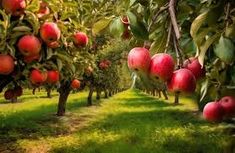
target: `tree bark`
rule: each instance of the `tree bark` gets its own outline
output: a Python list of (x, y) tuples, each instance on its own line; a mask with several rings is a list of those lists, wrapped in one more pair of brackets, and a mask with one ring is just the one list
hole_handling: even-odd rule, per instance
[(111, 96), (112, 98), (112, 94), (113, 95), (111, 90), (110, 89), (108, 94), (110, 98)]
[(163, 90), (162, 92), (165, 98), (165, 100), (168, 100), (168, 96), (166, 90)]
[(94, 91), (94, 87), (91, 85), (89, 89), (89, 94), (87, 100), (87, 106), (92, 106), (92, 96)]
[(97, 90), (96, 99), (99, 100), (100, 100), (101, 91), (99, 90)]
[(105, 98), (108, 98), (108, 94), (107, 90), (104, 91), (105, 95)]
[(65, 114), (67, 100), (71, 90), (70, 85), (70, 81), (66, 81), (62, 83), (61, 82), (61, 87), (59, 89), (59, 95), (60, 93), (59, 98), (57, 113), (57, 116), (64, 116)]
[(179, 98), (180, 92), (176, 92), (175, 95), (175, 99), (174, 104), (177, 105), (179, 104)]
[(52, 98), (51, 93), (51, 88), (50, 87), (46, 89), (47, 93), (47, 98)]

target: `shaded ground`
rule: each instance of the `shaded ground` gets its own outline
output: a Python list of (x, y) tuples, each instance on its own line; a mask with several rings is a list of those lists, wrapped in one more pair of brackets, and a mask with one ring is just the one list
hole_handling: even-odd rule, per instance
[[(232, 138), (227, 136), (223, 132), (225, 127), (223, 123), (219, 125), (206, 123), (196, 112), (196, 107), (192, 100), (185, 98), (181, 99), (183, 105), (175, 106), (171, 104), (172, 98), (168, 101), (161, 101), (153, 97), (144, 94), (138, 91), (126, 91), (109, 99), (96, 102), (95, 106), (86, 108), (86, 99), (87, 93), (72, 94), (69, 98), (67, 116), (58, 119), (53, 113), (56, 112), (57, 96), (51, 99), (39, 98), (46, 93), (39, 93), (38, 97), (27, 95), (23, 97), (22, 103), (12, 104), (3, 104), (0, 98), (0, 152), (19, 152), (42, 153), (46, 152), (65, 153), (146, 153), (221, 153), (225, 152), (225, 148), (230, 145)], [(227, 153), (233, 153), (230, 149)]]

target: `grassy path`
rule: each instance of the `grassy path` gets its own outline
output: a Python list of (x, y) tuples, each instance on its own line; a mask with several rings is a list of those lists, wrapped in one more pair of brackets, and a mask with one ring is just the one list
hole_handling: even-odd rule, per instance
[(4, 145), (0, 147), (0, 152), (7, 149), (16, 152), (23, 152), (42, 153), (46, 152), (65, 153), (159, 153), (221, 153), (229, 138), (224, 135), (221, 131), (223, 125), (208, 124), (195, 114), (196, 107), (191, 99), (180, 99), (183, 103), (178, 106), (174, 106), (168, 101), (161, 101), (149, 96), (143, 94), (138, 91), (132, 91), (128, 90), (109, 99), (97, 102), (95, 106), (89, 108), (85, 107), (86, 93), (72, 94), (69, 99), (68, 106), (68, 112), (66, 116), (62, 118), (58, 118), (52, 114), (55, 113), (57, 96), (52, 99), (32, 98), (22, 97), (25, 98), (24, 103), (12, 104), (0, 104), (0, 143)]

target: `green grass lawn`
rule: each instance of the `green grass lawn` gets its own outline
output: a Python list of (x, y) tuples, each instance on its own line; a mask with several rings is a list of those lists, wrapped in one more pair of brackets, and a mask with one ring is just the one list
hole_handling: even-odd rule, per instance
[(95, 102), (95, 105), (91, 107), (86, 107), (86, 99), (87, 93), (85, 92), (70, 95), (67, 107), (67, 116), (59, 118), (54, 115), (56, 110), (58, 95), (54, 94), (52, 99), (45, 98), (46, 93), (40, 92), (35, 96), (28, 93), (20, 99), (22, 102), (14, 104), (8, 104), (4, 102), (3, 98), (0, 98), (0, 152), (6, 151), (19, 152), (42, 153), (46, 152), (65, 153), (161, 153), (223, 153), (226, 146), (228, 146), (232, 138), (223, 133), (225, 126), (224, 124), (212, 124), (205, 122), (197, 112), (195, 103), (190, 98), (181, 98), (181, 105), (175, 106), (170, 102), (173, 101), (172, 96), (168, 102), (144, 94), (139, 91), (133, 91), (129, 90), (116, 95), (111, 98)]

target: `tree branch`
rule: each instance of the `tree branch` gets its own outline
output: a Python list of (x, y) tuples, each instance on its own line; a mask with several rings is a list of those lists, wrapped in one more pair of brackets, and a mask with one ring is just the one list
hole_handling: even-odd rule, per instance
[(166, 53), (169, 47), (170, 39), (171, 41), (172, 29), (172, 25), (170, 21), (168, 31), (167, 41), (165, 46), (165, 50), (164, 53)]
[(167, 4), (163, 5), (165, 6), (160, 7), (160, 8), (154, 16), (153, 15), (152, 22), (149, 24), (148, 31), (152, 30), (151, 29), (151, 28), (156, 21), (158, 16), (163, 12), (169, 8), (168, 2)]
[(180, 39), (181, 36), (177, 22), (176, 16), (175, 13), (175, 5), (177, 0), (170, 0), (169, 5), (169, 11), (171, 20), (175, 34), (176, 38), (179, 39)]

